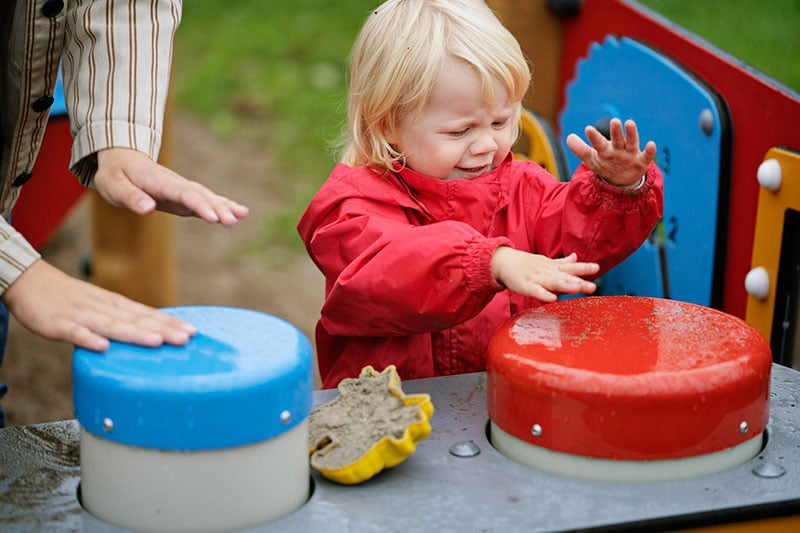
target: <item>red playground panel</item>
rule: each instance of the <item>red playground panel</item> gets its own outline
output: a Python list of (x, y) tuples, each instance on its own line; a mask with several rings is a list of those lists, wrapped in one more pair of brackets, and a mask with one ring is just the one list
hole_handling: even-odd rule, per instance
[(581, 58), (585, 57), (592, 43), (601, 43), (609, 35), (631, 37), (657, 50), (690, 71), (718, 93), (728, 107), (732, 137), (730, 190), (721, 309), (744, 319), (747, 303), (744, 281), (751, 266), (759, 191), (757, 171), (767, 152), (773, 147), (800, 148), (800, 97), (789, 89), (745, 66), (739, 61), (649, 10), (635, 3), (621, 0), (584, 0), (577, 16), (563, 18), (560, 96), (559, 109), (563, 107), (564, 87), (575, 75), (575, 68)]
[(24, 186), (12, 213), (12, 224), (37, 250), (41, 250), (55, 233), (86, 190), (68, 169), (72, 142), (68, 116), (60, 115), (49, 119), (40, 151), (33, 169), (33, 177)]

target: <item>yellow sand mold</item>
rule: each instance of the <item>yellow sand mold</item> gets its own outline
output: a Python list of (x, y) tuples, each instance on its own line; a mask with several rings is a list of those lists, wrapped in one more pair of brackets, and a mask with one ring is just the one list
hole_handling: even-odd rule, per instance
[(338, 386), (339, 397), (315, 409), (310, 416), (309, 443), (311, 458), (311, 466), (327, 479), (343, 484), (357, 484), (369, 479), (384, 469), (394, 467), (415, 452), (416, 443), (425, 439), (432, 432), (429, 420), (435, 410), (428, 394), (405, 395), (395, 366), (391, 365), (379, 373), (369, 366), (363, 368), (358, 378), (343, 379)]

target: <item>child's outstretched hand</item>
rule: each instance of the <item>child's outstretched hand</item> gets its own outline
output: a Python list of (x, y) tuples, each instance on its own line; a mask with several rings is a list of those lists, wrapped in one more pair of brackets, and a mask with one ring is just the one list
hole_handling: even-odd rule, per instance
[(555, 259), (514, 249), (506, 246), (496, 248), (491, 261), (491, 268), (495, 279), (513, 292), (532, 297), (545, 302), (556, 301), (558, 293), (567, 294), (581, 293), (592, 294), (597, 286), (592, 282), (583, 279), (581, 277), (596, 274), (599, 270), (599, 264), (578, 262), (575, 252), (564, 258)]
[(612, 184), (623, 187), (630, 186), (638, 184), (656, 155), (656, 144), (652, 141), (647, 141), (644, 151), (640, 151), (638, 131), (635, 122), (631, 120), (627, 120), (624, 125), (624, 134), (622, 122), (617, 118), (610, 120), (610, 140), (605, 138), (597, 129), (591, 126), (586, 126), (585, 133), (592, 146), (587, 145), (579, 136), (573, 133), (567, 137), (566, 142), (571, 151), (578, 157), (596, 174)]

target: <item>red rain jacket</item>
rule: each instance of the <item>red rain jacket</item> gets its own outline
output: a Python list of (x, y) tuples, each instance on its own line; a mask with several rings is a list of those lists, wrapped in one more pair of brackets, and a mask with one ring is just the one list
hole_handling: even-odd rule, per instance
[(510, 292), (493, 278), (489, 264), (494, 250), (501, 245), (557, 258), (575, 252), (580, 261), (599, 262), (602, 274), (623, 260), (641, 245), (661, 218), (663, 207), (663, 179), (657, 167), (652, 163), (639, 190), (624, 189), (605, 183), (582, 164), (569, 182), (560, 182), (534, 162), (512, 160), (511, 155), (499, 167), (478, 178), (467, 180), (437, 180), (406, 169), (382, 177), (366, 167), (336, 166), (299, 221), (298, 230), (312, 259), (326, 276), (325, 299), (315, 333), (319, 369), (325, 389), (334, 387), (345, 377), (356, 377), (368, 363), (378, 371), (393, 363), (402, 379), (413, 379), (485, 370), (485, 351), (489, 337), (499, 325), (515, 313), (542, 304), (537, 300)]

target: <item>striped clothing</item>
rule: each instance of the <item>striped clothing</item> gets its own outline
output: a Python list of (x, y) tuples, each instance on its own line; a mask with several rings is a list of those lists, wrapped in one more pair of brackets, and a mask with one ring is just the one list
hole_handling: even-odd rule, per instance
[[(0, 168), (0, 208), (4, 220), (10, 214), (22, 184), (28, 181), (43, 137), (61, 60), (66, 104), (74, 139), (69, 167), (83, 185), (91, 186), (96, 169), (96, 151), (111, 147), (127, 147), (143, 152), (156, 161), (160, 147), (174, 36), (181, 17), (181, 0), (4, 0), (0, 5), (0, 133), (2, 137), (2, 164)], [(40, 255), (12, 228), (0, 219), (0, 294)]]

